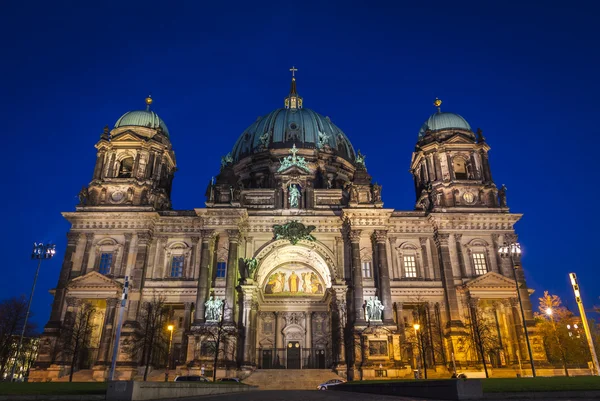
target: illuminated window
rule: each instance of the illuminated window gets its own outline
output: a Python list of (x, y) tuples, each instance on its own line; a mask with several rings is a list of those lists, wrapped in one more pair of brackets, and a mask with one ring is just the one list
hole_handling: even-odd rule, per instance
[(226, 262), (218, 262), (217, 264), (216, 273), (216, 277), (219, 278), (225, 278), (226, 276), (226, 271), (227, 267)]
[(172, 257), (171, 266), (171, 272), (170, 277), (175, 278), (179, 278), (183, 276), (184, 259), (185, 259), (184, 255), (180, 255), (178, 256), (174, 256)]
[(484, 253), (473, 253), (473, 261), (476, 275), (482, 275), (488, 273), (486, 261)]
[(364, 261), (366, 262), (362, 262), (362, 274), (363, 278), (372, 278), (372, 265), (371, 261)]
[(407, 255), (403, 257), (404, 267), (405, 277), (410, 278), (416, 278), (417, 276), (417, 272), (415, 256), (413, 255)]
[(113, 253), (102, 253), (100, 256), (100, 261), (99, 265), (98, 270), (100, 274), (106, 275), (111, 273), (111, 269), (113, 257)]
[(456, 179), (462, 180), (463, 179), (467, 179), (468, 177), (465, 160), (459, 157), (455, 157), (453, 160), (453, 168), (455, 175)]

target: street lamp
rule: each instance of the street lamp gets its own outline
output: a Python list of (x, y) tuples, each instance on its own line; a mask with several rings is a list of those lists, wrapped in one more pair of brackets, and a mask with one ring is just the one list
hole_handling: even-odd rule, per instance
[(516, 271), (518, 267), (514, 259), (515, 255), (519, 256), (521, 253), (521, 248), (519, 242), (513, 242), (509, 243), (504, 243), (504, 245), (498, 248), (499, 253), (503, 258), (509, 257), (510, 260), (516, 287), (517, 294), (526, 341), (527, 347), (529, 355), (532, 372), (532, 376), (536, 378), (536, 373), (533, 358), (531, 346), (528, 333), (522, 301), (521, 296), (519, 284)]
[(42, 260), (46, 259), (50, 259), (54, 256), (56, 252), (54, 244), (34, 243), (31, 258), (33, 260), (38, 260), (38, 263), (29, 299), (26, 313), (15, 357), (10, 376), (10, 380), (13, 381), (15, 371), (22, 345), (22, 343), (26, 328), (32, 300), (41, 264)]
[(600, 375), (600, 367), (593, 342), (583, 303), (582, 300), (577, 278), (575, 273), (569, 273), (570, 280), (574, 291), (574, 293), (579, 310), (581, 319), (592, 359), (593, 375)]
[(169, 368), (171, 356), (171, 349), (173, 334), (174, 326), (172, 325), (168, 325), (167, 329), (170, 333), (169, 341), (168, 352), (166, 367), (165, 378), (165, 382), (168, 382), (169, 374)]
[[(424, 371), (424, 376), (426, 380), (427, 378), (427, 368), (425, 359), (424, 354), (424, 345), (422, 340), (419, 334), (420, 326), (420, 324), (416, 323), (413, 326), (413, 327), (415, 331), (415, 335), (417, 339), (417, 345), (419, 352), (422, 366)], [(419, 375), (420, 377), (420, 373), (419, 371)]]

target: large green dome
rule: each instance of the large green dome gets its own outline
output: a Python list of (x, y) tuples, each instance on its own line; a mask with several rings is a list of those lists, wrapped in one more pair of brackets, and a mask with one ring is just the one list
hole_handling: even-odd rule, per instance
[(418, 138), (420, 139), (424, 137), (427, 131), (436, 131), (446, 129), (458, 129), (470, 131), (472, 130), (468, 122), (461, 116), (455, 113), (443, 112), (438, 111), (430, 116), (421, 127), (419, 133)]
[(327, 145), (339, 156), (353, 162), (355, 158), (355, 151), (347, 136), (330, 119), (310, 109), (302, 108), (279, 108), (264, 116), (257, 119), (249, 128), (245, 130), (236, 142), (231, 153), (234, 162), (254, 153), (260, 152), (269, 149), (292, 148), (294, 144), (297, 148), (320, 149)]
[(114, 128), (130, 126), (145, 127), (155, 129), (162, 128), (163, 134), (169, 137), (169, 132), (167, 127), (163, 120), (154, 112), (150, 110), (129, 111), (119, 118), (115, 124)]

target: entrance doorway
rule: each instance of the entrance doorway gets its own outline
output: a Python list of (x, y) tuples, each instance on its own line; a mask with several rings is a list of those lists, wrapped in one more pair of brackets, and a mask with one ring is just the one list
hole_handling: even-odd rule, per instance
[(325, 369), (325, 350), (323, 349), (317, 349), (316, 353), (317, 355), (317, 368), (320, 369)]
[(273, 361), (273, 357), (272, 350), (268, 349), (270, 350), (263, 350), (262, 353), (262, 368), (265, 369), (271, 369), (272, 367)]
[(287, 369), (301, 369), (300, 351), (300, 343), (297, 341), (289, 341), (287, 347)]

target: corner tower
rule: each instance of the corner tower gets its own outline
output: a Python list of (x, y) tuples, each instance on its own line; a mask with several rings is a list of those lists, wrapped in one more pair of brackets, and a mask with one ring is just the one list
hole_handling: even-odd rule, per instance
[(98, 152), (92, 180), (87, 188), (80, 190), (78, 210), (105, 210), (109, 209), (148, 210), (162, 210), (171, 208), (170, 194), (176, 166), (175, 158), (166, 124), (156, 113), (150, 110), (152, 99), (149, 95), (146, 99), (146, 109), (128, 112), (118, 119), (111, 131), (106, 126), (96, 146)]
[(479, 128), (475, 134), (466, 120), (458, 114), (441, 111), (441, 100), (436, 99), (434, 103), (438, 110), (427, 119), (419, 131), (417, 144), (413, 153), (410, 170), (414, 178), (416, 197), (416, 208), (426, 211), (442, 212), (447, 210), (476, 212), (493, 211), (508, 211), (505, 196), (505, 188), (498, 190), (493, 182), (488, 157), (489, 147)]

